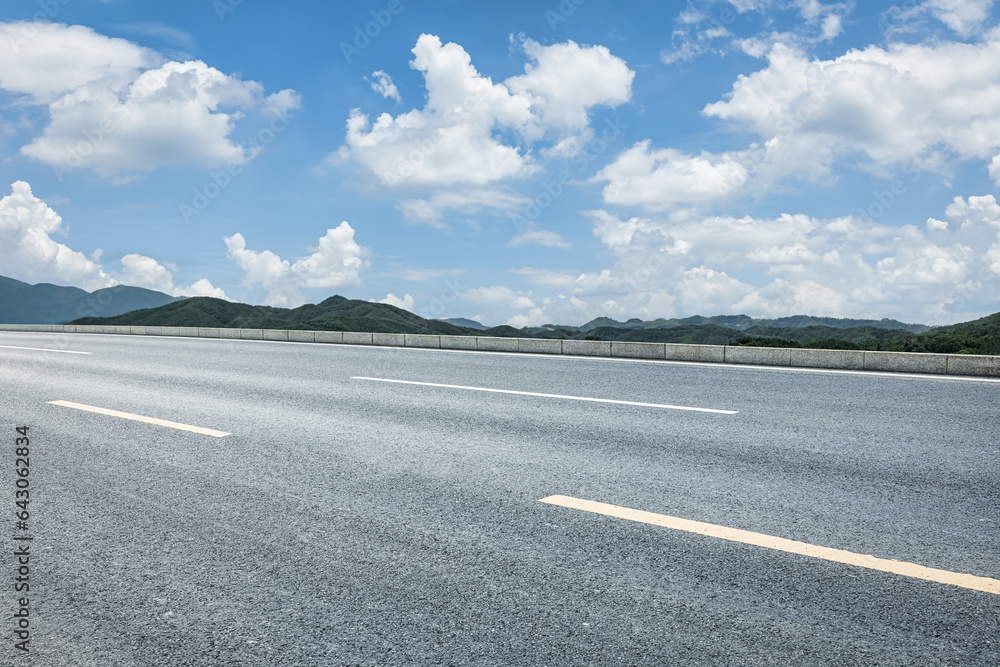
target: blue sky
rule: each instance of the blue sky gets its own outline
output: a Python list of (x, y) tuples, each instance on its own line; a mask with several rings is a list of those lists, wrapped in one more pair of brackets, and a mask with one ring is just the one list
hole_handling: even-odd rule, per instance
[(621, 319), (723, 314), (888, 317), (941, 325), (1000, 310), (1000, 30), (992, 0), (910, 0), (904, 3), (755, 0), (614, 3), (595, 0), (508, 3), (391, 1), (342, 3), (185, 0), (169, 3), (79, 0), (7, 1), (0, 15), (0, 275), (94, 289), (123, 282), (181, 295), (214, 295), (245, 302), (292, 306), (337, 294), (399, 305), (426, 317), (472, 317), (489, 324), (581, 323), (600, 315)]

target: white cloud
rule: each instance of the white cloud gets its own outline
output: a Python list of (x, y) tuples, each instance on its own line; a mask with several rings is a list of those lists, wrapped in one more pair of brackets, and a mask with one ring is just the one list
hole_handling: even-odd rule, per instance
[(887, 50), (873, 45), (827, 61), (810, 60), (804, 53), (778, 44), (770, 51), (767, 68), (738, 79), (726, 100), (706, 105), (704, 114), (728, 121), (734, 128), (756, 131), (768, 149), (766, 164), (773, 169), (783, 165), (784, 177), (802, 171), (812, 174), (822, 173), (834, 160), (864, 154), (873, 166), (891, 168), (903, 165), (944, 170), (950, 157), (962, 160), (988, 160), (1000, 152), (1000, 30), (982, 43), (931, 42), (918, 44), (891, 44)]
[(92, 168), (105, 177), (122, 179), (120, 174), (152, 169), (165, 164), (192, 163), (213, 166), (228, 163), (243, 164), (251, 153), (230, 139), (236, 123), (246, 111), (260, 107), (265, 114), (284, 113), (300, 105), (300, 96), (288, 89), (265, 98), (261, 84), (226, 75), (200, 61), (168, 62), (160, 55), (120, 39), (107, 38), (85, 27), (43, 23), (0, 24), (0, 29), (9, 38), (30, 29), (36, 33), (30, 40), (15, 44), (0, 38), (0, 89), (26, 95), (26, 103), (47, 104), (50, 120), (43, 133), (21, 149), (22, 154), (56, 166), (60, 174), (79, 168)]
[(606, 180), (605, 203), (638, 206), (650, 212), (673, 210), (683, 206), (707, 206), (734, 196), (761, 195), (791, 179), (815, 181), (828, 176), (841, 163), (887, 177), (902, 169), (911, 176), (927, 169), (948, 177), (959, 162), (981, 162), (1000, 185), (1000, 28), (975, 43), (932, 41), (916, 44), (892, 43), (886, 48), (874, 46), (853, 50), (833, 60), (813, 60), (802, 50), (778, 42), (769, 49), (767, 67), (737, 79), (726, 99), (704, 106), (703, 115), (725, 121), (732, 130), (755, 133), (760, 140), (741, 150), (693, 155), (669, 148), (653, 149), (648, 141), (636, 143), (603, 169), (593, 180)]
[(370, 82), (372, 90), (378, 93), (383, 97), (389, 99), (393, 99), (398, 102), (401, 102), (401, 97), (395, 84), (390, 75), (384, 71), (380, 70), (372, 73), (375, 80)]
[(948, 26), (952, 31), (966, 38), (984, 31), (988, 26), (990, 15), (994, 0), (926, 0), (925, 2), (912, 6), (893, 7), (885, 15), (894, 20), (890, 32), (904, 31), (922, 27), (922, 19), (929, 16)]
[(505, 324), (516, 328), (531, 327), (539, 326), (546, 323), (545, 316), (543, 310), (539, 308), (530, 308), (526, 314), (516, 315), (510, 318)]
[(940, 325), (1000, 310), (1000, 207), (993, 194), (979, 197), (956, 197), (943, 214), (948, 223), (933, 219), (924, 225), (886, 226), (851, 216), (829, 219), (787, 214), (769, 219), (719, 216), (641, 217), (622, 220), (604, 211), (589, 212), (596, 234), (613, 258), (609, 268), (578, 273), (537, 268), (518, 269), (513, 272), (547, 294), (558, 290), (560, 297), (547, 303), (542, 294), (495, 286), (478, 296), (492, 320), (525, 314), (512, 306), (515, 297), (528, 295), (549, 321), (576, 323), (598, 316), (653, 318), (743, 312), (753, 316), (770, 317), (800, 314), (848, 317), (888, 317)]
[(200, 279), (188, 287), (175, 287), (174, 282), (173, 272), (159, 263), (155, 259), (137, 254), (130, 254), (122, 257), (121, 262), (123, 266), (122, 282), (127, 285), (146, 288), (162, 292), (172, 296), (207, 296), (221, 299), (230, 300), (221, 288), (216, 288), (206, 279)]
[(635, 73), (629, 69), (625, 62), (611, 54), (609, 48), (602, 46), (582, 47), (573, 41), (545, 46), (531, 40), (525, 40), (524, 49), (533, 62), (525, 66), (525, 74), (508, 78), (504, 83), (514, 95), (527, 99), (540, 127), (570, 133), (583, 132), (589, 125), (588, 110), (595, 106), (602, 105), (614, 107), (629, 101), (631, 97), (631, 86)]
[(0, 199), (0, 265), (4, 275), (30, 283), (51, 282), (72, 285), (92, 290), (114, 285), (118, 282), (102, 270), (99, 250), (88, 257), (51, 238), (54, 234), (66, 234), (61, 217), (42, 200), (34, 196), (28, 183), (16, 180), (12, 185), (12, 193)]
[(508, 244), (508, 246), (540, 245), (548, 247), (571, 248), (570, 244), (557, 233), (549, 231), (532, 229), (524, 232), (514, 237)]
[(122, 257), (121, 262), (123, 266), (123, 275), (125, 284), (154, 290), (170, 294), (174, 293), (173, 274), (165, 267), (152, 258), (137, 254), (130, 254)]
[(52, 235), (66, 233), (60, 216), (42, 200), (34, 196), (28, 183), (18, 181), (12, 184), (12, 193), (0, 199), (0, 271), (6, 276), (31, 283), (48, 282), (71, 285), (90, 291), (119, 284), (143, 287), (175, 296), (211, 296), (227, 298), (222, 290), (214, 287), (205, 279), (199, 280), (189, 287), (175, 288), (173, 273), (152, 258), (136, 254), (125, 255), (121, 260), (123, 271), (119, 277), (105, 273), (101, 263), (101, 251), (97, 250), (88, 257), (53, 239)]
[(221, 288), (216, 288), (206, 279), (200, 279), (187, 288), (180, 288), (176, 290), (176, 296), (188, 296), (192, 297), (199, 296), (212, 297), (232, 301)]
[(264, 115), (272, 118), (283, 118), (291, 112), (301, 108), (302, 102), (302, 95), (291, 89), (285, 89), (265, 97), (262, 107), (262, 111)]
[(414, 307), (414, 299), (410, 294), (406, 294), (401, 298), (389, 293), (384, 299), (378, 301), (378, 303), (391, 305), (411, 312), (415, 312)]
[(0, 88), (11, 92), (26, 95), (33, 104), (47, 104), (55, 101), (67, 93), (87, 84), (119, 89), (127, 85), (143, 71), (163, 65), (163, 57), (151, 50), (140, 47), (123, 39), (105, 37), (84, 26), (69, 26), (55, 23), (18, 21), (0, 24)]
[[(460, 184), (483, 186), (503, 180), (520, 178), (536, 172), (538, 168), (530, 153), (531, 144), (549, 136), (555, 144), (588, 133), (588, 109), (599, 104), (614, 106), (630, 99), (633, 73), (603, 46), (582, 47), (572, 42), (544, 47), (529, 40), (523, 44), (532, 62), (525, 67), (525, 73), (498, 84), (476, 70), (467, 51), (455, 43), (443, 44), (437, 36), (424, 34), (417, 41), (410, 66), (423, 74), (427, 93), (426, 106), (395, 116), (383, 112), (374, 122), (358, 110), (352, 111), (347, 123), (346, 146), (355, 160), (370, 170), (385, 187), (446, 187)], [(330, 162), (339, 162), (339, 154), (329, 157)]]
[(672, 149), (650, 150), (650, 142), (646, 140), (638, 143), (624, 152), (594, 176), (593, 181), (609, 181), (603, 191), (604, 201), (613, 204), (638, 205), (652, 211), (664, 210), (683, 204), (702, 204), (719, 201), (741, 190), (748, 178), (748, 169), (743, 163), (744, 157), (733, 153), (715, 155), (704, 152), (696, 157)]
[[(825, 3), (814, 0), (729, 0), (729, 8), (714, 0), (690, 0), (687, 7), (677, 16), (671, 37), (672, 49), (661, 53), (661, 60), (666, 64), (679, 64), (689, 62), (706, 53), (725, 54), (733, 50), (742, 51), (754, 57), (762, 57), (772, 45), (778, 43), (794, 47), (804, 47), (832, 40), (842, 33), (844, 21), (854, 9), (854, 1)], [(754, 12), (764, 14), (764, 26), (775, 25), (774, 12), (796, 12), (800, 18), (788, 32), (764, 31), (748, 36), (734, 36), (733, 31), (740, 27), (734, 11), (739, 14)]]
[(723, 271), (717, 271), (700, 265), (684, 271), (675, 289), (677, 302), (683, 312), (698, 313), (727, 313), (733, 308), (733, 304), (739, 301), (752, 291), (752, 287), (728, 275)]
[(463, 215), (471, 215), (487, 210), (495, 214), (512, 213), (521, 209), (531, 201), (526, 197), (501, 188), (468, 188), (466, 189), (443, 189), (435, 191), (429, 198), (423, 199), (415, 198), (402, 201), (399, 207), (406, 219), (411, 222), (427, 224), (445, 230), (451, 226), (443, 219), (450, 211)]
[(999, 155), (994, 156), (988, 169), (990, 177), (993, 179), (995, 184), (1000, 188), (1000, 153)]
[(308, 289), (329, 289), (360, 285), (360, 273), (369, 263), (363, 258), (368, 252), (354, 241), (355, 230), (345, 220), (337, 228), (329, 229), (309, 255), (290, 263), (269, 250), (259, 251), (247, 250), (245, 238), (238, 233), (224, 239), (230, 256), (245, 272), (243, 284), (249, 286), (261, 285), (266, 292), (265, 305), (294, 307), (307, 302), (303, 292)]

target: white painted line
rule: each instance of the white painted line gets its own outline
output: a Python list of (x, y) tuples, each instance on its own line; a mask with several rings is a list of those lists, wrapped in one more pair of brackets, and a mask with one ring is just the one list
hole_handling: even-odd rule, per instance
[(62, 350), (42, 348), (26, 347), (12, 346), (0, 345), (0, 348), (7, 349), (53, 352), (71, 354), (86, 355), (90, 355), (90, 352)]
[(731, 415), (738, 414), (738, 411), (725, 410), (639, 402), (552, 394), (455, 385), (401, 380), (355, 376), (350, 379), (358, 380), (443, 388), (485, 392), (528, 396), (613, 404), (676, 410), (702, 412)]
[(138, 415), (65, 401), (48, 401), (49, 404), (126, 419), (142, 422), (219, 438), (228, 436), (233, 434), (225, 432), (194, 426)]
[(1000, 595), (1000, 580), (927, 567), (902, 561), (878, 558), (872, 555), (862, 554), (732, 528), (565, 496), (555, 495), (541, 499), (539, 502), (615, 517), (701, 535), (844, 564)]
[(622, 357), (600, 357), (596, 356), (474, 350), (411, 347), (376, 345), (361, 345), (342, 343), (305, 343), (310, 344), (339, 347), (461, 354), (504, 356), (523, 358), (579, 361), (583, 362), (628, 363), (700, 367), (727, 370), (788, 372), (894, 378), (900, 379), (933, 380), (967, 382), (1000, 383), (1000, 378), (976, 376), (933, 374), (921, 374), (917, 373), (816, 368), (792, 366), (775, 366), (718, 362), (706, 362), (675, 360), (641, 359)]

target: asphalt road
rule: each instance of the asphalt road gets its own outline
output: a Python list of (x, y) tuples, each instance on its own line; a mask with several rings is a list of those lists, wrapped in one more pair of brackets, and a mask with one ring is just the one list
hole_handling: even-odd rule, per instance
[[(1000, 665), (1000, 595), (882, 572), (538, 502), (558, 494), (1000, 580), (1000, 381), (349, 346), (165, 338), (3, 333), (0, 337), (0, 534), (6, 556), (0, 558), (0, 664), (11, 665), (704, 665)], [(30, 655), (15, 649), (14, 536), (31, 534)], [(30, 427), (30, 530), (15, 529), (15, 426)], [(221, 438), (50, 404), (60, 400), (228, 432)], [(731, 412), (699, 412), (629, 403), (696, 407)], [(609, 403), (530, 395), (551, 394), (621, 401)], [(526, 392), (497, 394), (432, 384)], [(428, 383), (404, 384), (361, 380), (357, 377)]]

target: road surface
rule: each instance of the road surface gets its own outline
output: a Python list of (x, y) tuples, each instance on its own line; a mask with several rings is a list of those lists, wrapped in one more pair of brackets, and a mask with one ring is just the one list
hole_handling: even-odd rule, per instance
[[(988, 591), (1000, 575), (1000, 381), (990, 380), (353, 346), (116, 336), (2, 333), (0, 341), (0, 499), (7, 519), (0, 534), (9, 555), (30, 535), (30, 655), (16, 649), (15, 556), (0, 559), (1, 664), (24, 665), (849, 665), (1000, 664), (1000, 592)], [(25, 530), (15, 524), (15, 427), (30, 427), (30, 521)], [(820, 548), (902, 562), (902, 574), (830, 560)], [(577, 501), (621, 508), (620, 517), (570, 506)], [(749, 543), (723, 538), (735, 529), (755, 535)], [(783, 540), (805, 545), (797, 554)]]

